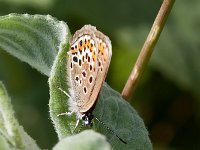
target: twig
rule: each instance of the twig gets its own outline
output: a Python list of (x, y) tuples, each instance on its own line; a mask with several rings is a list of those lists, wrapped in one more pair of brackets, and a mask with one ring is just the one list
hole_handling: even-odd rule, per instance
[(140, 53), (133, 69), (129, 77), (123, 90), (121, 94), (124, 99), (129, 100), (132, 96), (139, 80), (144, 70), (148, 63), (154, 48), (157, 42), (161, 32), (164, 26), (170, 12), (175, 1), (176, 0), (164, 0), (159, 11), (151, 29), (147, 38), (144, 44)]

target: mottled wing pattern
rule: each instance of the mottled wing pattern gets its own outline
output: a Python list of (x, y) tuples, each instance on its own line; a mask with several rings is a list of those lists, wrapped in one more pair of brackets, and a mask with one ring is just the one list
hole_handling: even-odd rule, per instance
[(74, 111), (78, 113), (83, 113), (89, 110), (94, 104), (96, 100), (103, 83), (105, 79), (107, 71), (109, 66), (112, 53), (111, 44), (109, 38), (104, 35), (100, 32), (96, 30), (96, 28), (90, 25), (86, 25), (75, 33), (70, 44), (70, 49), (68, 53), (68, 61), (67, 63), (68, 77), (70, 96), (71, 96), (70, 101), (71, 111)]
[(84, 106), (86, 107), (85, 111), (89, 110), (86, 108), (89, 108), (91, 108), (93, 104), (94, 104), (97, 99), (99, 93), (102, 87), (103, 83), (105, 80), (110, 63), (112, 54), (112, 49), (111, 42), (109, 38), (99, 31), (95, 30), (94, 32), (95, 34), (97, 46), (97, 77), (93, 86), (94, 86), (93, 91), (91, 94), (90, 99), (89, 99), (86, 101), (84, 101)]

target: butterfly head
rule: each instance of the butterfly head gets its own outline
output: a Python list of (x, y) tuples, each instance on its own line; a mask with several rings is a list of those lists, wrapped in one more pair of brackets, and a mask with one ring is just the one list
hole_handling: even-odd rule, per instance
[(83, 114), (82, 118), (84, 126), (89, 126), (89, 127), (93, 126), (93, 122), (92, 121), (94, 117), (94, 114), (93, 116), (92, 112), (87, 112)]

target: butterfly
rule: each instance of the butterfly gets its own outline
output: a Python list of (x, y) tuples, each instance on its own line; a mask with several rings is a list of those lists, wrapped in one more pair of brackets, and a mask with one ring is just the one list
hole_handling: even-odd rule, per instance
[(62, 90), (69, 98), (69, 108), (70, 112), (62, 113), (58, 115), (69, 115), (75, 113), (77, 118), (77, 122), (75, 128), (76, 128), (80, 120), (82, 120), (85, 126), (92, 126), (92, 120), (94, 117), (92, 113), (98, 98), (99, 93), (105, 80), (107, 74), (111, 59), (112, 55), (112, 47), (110, 39), (105, 35), (96, 29), (96, 27), (89, 25), (84, 25), (80, 30), (76, 31), (72, 38), (70, 42), (70, 48), (67, 53), (68, 57), (67, 62), (67, 78), (69, 89), (69, 94)]

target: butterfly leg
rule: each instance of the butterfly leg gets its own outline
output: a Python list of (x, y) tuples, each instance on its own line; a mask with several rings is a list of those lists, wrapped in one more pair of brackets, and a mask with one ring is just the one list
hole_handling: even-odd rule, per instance
[(81, 120), (77, 119), (76, 124), (74, 130), (76, 129), (80, 121)]
[(67, 92), (62, 89), (63, 88), (58, 87), (58, 89), (62, 92), (68, 97), (70, 98), (70, 96)]
[(73, 112), (74, 111), (70, 112), (66, 112), (58, 114), (57, 116), (68, 115), (66, 116), (71, 116)]
[[(65, 115), (69, 116), (73, 114), (71, 113), (75, 113), (73, 111), (71, 112), (66, 112), (56, 115), (58, 116)], [(62, 89), (63, 88), (58, 87), (58, 89), (62, 92), (68, 97), (70, 98), (70, 96), (67, 92)], [(76, 129), (78, 125), (80, 120), (78, 118), (74, 129), (75, 132), (75, 128)]]

